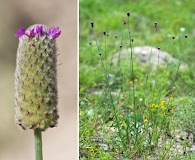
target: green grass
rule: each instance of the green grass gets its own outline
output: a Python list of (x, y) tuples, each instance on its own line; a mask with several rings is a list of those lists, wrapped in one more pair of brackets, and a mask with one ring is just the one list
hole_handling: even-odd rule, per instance
[[(194, 111), (195, 84), (194, 80), (195, 76), (194, 70), (195, 66), (194, 63), (195, 59), (194, 38), (193, 31), (195, 16), (193, 1), (186, 2), (180, 1), (153, 1), (149, 3), (146, 0), (130, 2), (115, 0), (116, 1), (80, 0), (80, 15), (79, 20), (80, 24), (79, 51), (80, 51), (79, 58), (80, 63), (79, 70), (79, 77), (80, 107), (79, 116), (80, 128), (79, 132), (80, 138), (80, 159), (137, 159), (135, 158), (148, 159), (154, 157), (162, 159), (169, 159), (181, 157), (185, 159), (190, 153), (183, 155), (171, 150), (172, 146), (178, 144), (174, 136), (178, 135), (178, 130), (194, 135), (194, 119), (195, 115)], [(178, 64), (166, 63), (167, 67), (158, 66), (157, 70), (151, 70), (150, 65), (142, 68), (136, 60), (130, 56), (128, 63), (122, 60), (117, 64), (112, 64), (110, 60), (113, 54), (120, 51), (119, 46), (122, 43), (124, 49), (130, 47), (129, 38), (134, 38), (134, 42), (131, 45), (136, 46), (148, 45), (161, 48), (161, 50), (171, 53), (175, 57), (188, 65), (188, 69), (177, 72)], [(180, 147), (184, 150), (192, 145), (192, 142), (184, 136), (184, 139), (179, 143)], [(94, 21), (94, 30), (97, 41), (95, 41), (93, 31), (90, 25), (90, 21)], [(129, 22), (126, 15), (127, 10), (131, 12)], [(104, 36), (102, 32), (105, 29), (109, 36)], [(123, 26), (123, 19), (127, 19), (127, 25)], [(130, 37), (127, 29), (129, 24), (131, 32)], [(179, 38), (174, 40), (170, 37), (174, 35)], [(154, 28), (154, 22), (158, 22), (158, 27)], [(185, 28), (185, 32), (180, 31), (180, 28)], [(188, 38), (183, 38), (187, 32)], [(101, 56), (97, 55), (101, 51)], [(117, 34), (118, 38), (113, 37)], [(91, 46), (88, 42), (92, 42)], [(107, 78), (109, 73), (111, 76)], [(148, 75), (148, 80), (145, 76)]]

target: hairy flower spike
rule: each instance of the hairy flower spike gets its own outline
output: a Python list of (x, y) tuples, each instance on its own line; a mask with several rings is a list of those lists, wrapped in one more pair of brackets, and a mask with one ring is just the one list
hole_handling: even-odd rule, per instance
[(19, 40), (19, 44), (17, 54), (17, 58), (15, 76), (15, 115), (16, 123), (23, 129), (38, 129), (43, 131), (50, 127), (55, 127), (57, 124), (57, 119), (59, 118), (57, 108), (58, 97), (57, 95), (56, 62), (56, 48), (55, 39), (59, 36), (61, 32), (58, 27), (52, 27), (48, 29), (45, 25), (33, 25), (26, 30), (21, 27), (15, 35)]

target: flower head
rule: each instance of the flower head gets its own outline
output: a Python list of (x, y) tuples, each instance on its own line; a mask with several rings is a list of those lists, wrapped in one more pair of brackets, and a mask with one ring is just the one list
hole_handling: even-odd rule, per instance
[(146, 124), (148, 121), (148, 119), (145, 118), (144, 121)]
[(36, 28), (36, 33), (40, 36), (42, 36), (44, 34), (43, 30), (43, 26), (39, 26), (39, 24)]
[(44, 131), (48, 128), (52, 128), (57, 126), (57, 121), (59, 117), (58, 112), (57, 105), (58, 101), (57, 78), (57, 66), (56, 62), (57, 56), (56, 50), (57, 52), (55, 41), (51, 39), (48, 33), (48, 28), (44, 25), (40, 24), (36, 24), (29, 27), (28, 29), (20, 28), (16, 34), (16, 37), (19, 38), (19, 45), (18, 45), (15, 75), (15, 116), (16, 124), (23, 129), (38, 129)]
[[(56, 27), (44, 28), (44, 25), (33, 25), (35, 26), (31, 26), (31, 28), (25, 29), (22, 27), (21, 26), (15, 34), (15, 37), (20, 38), (25, 35), (30, 38), (38, 37), (41, 36), (45, 35), (49, 37), (50, 39), (54, 39), (58, 37), (59, 37), (60, 33), (61, 35), (61, 29), (60, 31), (59, 27)], [(45, 32), (46, 31), (48, 32)]]
[(129, 84), (132, 85), (133, 83), (133, 81), (129, 81)]
[(52, 27), (48, 29), (48, 33), (50, 38), (53, 39), (57, 38), (61, 33), (60, 29), (58, 28), (60, 27)]
[(34, 28), (31, 29), (27, 31), (26, 30), (26, 35), (29, 37), (35, 37), (35, 35)]
[(24, 35), (26, 30), (22, 27), (21, 26), (15, 34), (15, 37), (19, 38)]

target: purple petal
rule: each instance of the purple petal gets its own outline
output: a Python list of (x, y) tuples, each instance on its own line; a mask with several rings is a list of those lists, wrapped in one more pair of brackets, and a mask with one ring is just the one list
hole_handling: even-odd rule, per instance
[(25, 34), (29, 37), (35, 37), (34, 28), (31, 29), (27, 31), (26, 32)]
[(54, 39), (58, 37), (59, 37), (59, 36), (61, 33), (60, 29), (58, 28), (60, 27), (52, 27), (48, 29), (48, 33), (50, 38)]
[(23, 36), (24, 35), (26, 30), (22, 27), (21, 26), (15, 34), (15, 37), (19, 38)]
[(36, 33), (40, 36), (42, 36), (44, 34), (43, 31), (43, 26), (37, 26), (36, 29)]

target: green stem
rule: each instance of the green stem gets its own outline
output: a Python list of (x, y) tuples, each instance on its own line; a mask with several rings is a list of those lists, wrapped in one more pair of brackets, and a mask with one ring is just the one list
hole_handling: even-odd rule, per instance
[(36, 160), (43, 160), (42, 151), (42, 134), (40, 130), (39, 129), (35, 129), (34, 131), (35, 145), (35, 150)]

